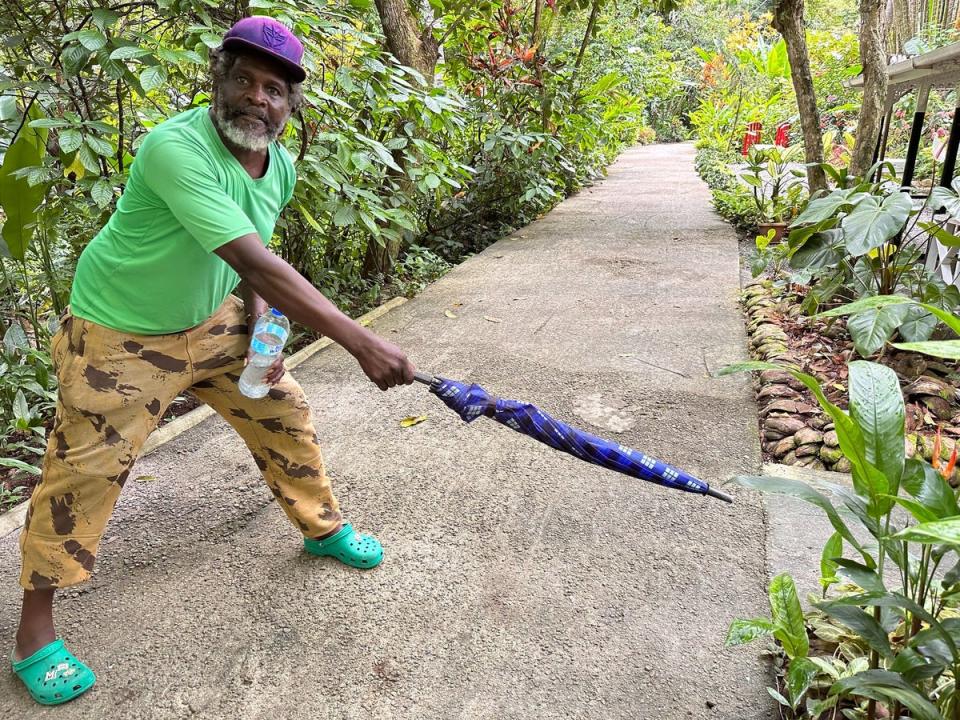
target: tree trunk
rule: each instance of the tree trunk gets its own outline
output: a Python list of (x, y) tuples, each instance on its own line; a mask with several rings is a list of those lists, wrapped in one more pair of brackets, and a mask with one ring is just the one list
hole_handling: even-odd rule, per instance
[(808, 186), (811, 194), (827, 188), (825, 173), (819, 164), (823, 162), (823, 141), (819, 122), (820, 118), (818, 110), (806, 43), (804, 23), (804, 0), (780, 0), (774, 7), (773, 27), (783, 36), (786, 46), (799, 113), (804, 145), (806, 163), (810, 164), (807, 169)]
[(406, 0), (375, 0), (389, 51), (404, 65), (419, 70), (428, 85), (432, 85), (436, 63), (439, 55), (439, 45), (433, 36), (431, 26), (419, 30), (419, 23)]
[(881, 11), (881, 0), (859, 0), (860, 23), (859, 42), (861, 63), (863, 67), (863, 99), (857, 127), (856, 138), (850, 165), (851, 174), (862, 177), (871, 165), (879, 134), (885, 99), (887, 82), (886, 71), (887, 58), (883, 43), (883, 25)]

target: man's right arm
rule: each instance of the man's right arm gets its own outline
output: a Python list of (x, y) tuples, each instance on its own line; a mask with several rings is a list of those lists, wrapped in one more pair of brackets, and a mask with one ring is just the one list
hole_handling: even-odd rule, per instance
[(285, 261), (265, 248), (255, 232), (237, 238), (215, 249), (215, 253), (235, 270), (244, 282), (266, 301), (292, 319), (313, 329), (334, 340), (354, 356), (367, 376), (382, 390), (401, 384), (412, 384), (415, 369), (400, 348), (380, 338), (348, 317)]

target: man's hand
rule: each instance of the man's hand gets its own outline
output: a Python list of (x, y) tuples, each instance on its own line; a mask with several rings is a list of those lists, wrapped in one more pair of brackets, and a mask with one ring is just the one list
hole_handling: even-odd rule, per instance
[[(268, 310), (268, 304), (251, 290), (245, 283), (241, 283), (239, 290), (243, 299), (247, 314), (248, 338), (252, 338), (257, 320), (260, 316)], [(282, 378), (285, 372), (284, 357), (282, 352), (270, 367), (265, 377), (265, 382), (271, 386), (276, 385)], [(249, 362), (253, 353), (248, 346), (245, 361), (245, 367)]]
[[(285, 373), (284, 356), (282, 352), (270, 367), (267, 372), (264, 379), (268, 385), (273, 386), (277, 384), (282, 378)], [(251, 349), (248, 348), (246, 356), (245, 365), (248, 364), (253, 353)]]
[(411, 384), (414, 380), (415, 368), (400, 348), (368, 331), (364, 341), (354, 355), (366, 375), (373, 382), (382, 390), (402, 384)]

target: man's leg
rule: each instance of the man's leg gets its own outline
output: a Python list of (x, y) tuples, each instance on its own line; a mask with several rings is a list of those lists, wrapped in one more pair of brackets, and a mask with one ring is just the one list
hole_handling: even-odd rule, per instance
[(208, 403), (233, 426), (245, 442), (271, 491), (290, 520), (307, 538), (320, 538), (339, 530), (342, 520), (337, 502), (325, 472), (320, 446), (312, 422), (310, 409), (300, 386), (288, 372), (262, 399), (250, 399), (241, 394), (237, 385), (241, 368), (235, 367), (229, 371), (198, 382), (191, 389), (200, 399)]
[(58, 407), (44, 458), (42, 480), (33, 493), (20, 540), (22, 555), (21, 584), (25, 591), (15, 657), (25, 658), (54, 639), (52, 605), (54, 590), (87, 580), (93, 569), (100, 538), (140, 448), (171, 400), (191, 381), (183, 335), (159, 336), (155, 339), (124, 335), (68, 315), (50, 346), (59, 382)]

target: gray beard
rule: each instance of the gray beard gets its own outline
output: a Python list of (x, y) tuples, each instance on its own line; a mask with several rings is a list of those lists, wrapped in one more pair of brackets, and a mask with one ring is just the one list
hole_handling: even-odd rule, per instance
[(283, 129), (283, 125), (275, 132), (266, 131), (266, 133), (258, 132), (240, 127), (232, 120), (222, 117), (219, 106), (214, 103), (212, 115), (218, 130), (233, 144), (244, 149), (257, 152), (265, 151), (279, 136)]

